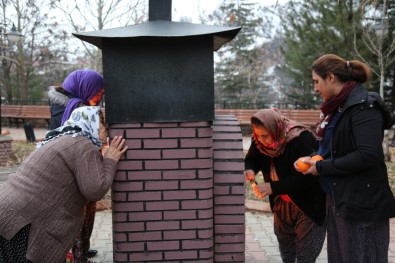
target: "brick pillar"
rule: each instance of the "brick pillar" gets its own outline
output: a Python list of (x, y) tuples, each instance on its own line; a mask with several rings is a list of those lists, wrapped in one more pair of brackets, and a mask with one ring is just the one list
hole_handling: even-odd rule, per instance
[(110, 137), (117, 135), (122, 135), (126, 138), (129, 149), (125, 158), (119, 162), (117, 172), (112, 189), (113, 227), (113, 250), (115, 262), (213, 262), (214, 253), (213, 226), (214, 222), (213, 207), (213, 134), (211, 122), (172, 122), (162, 123), (114, 124), (110, 126)]
[(0, 135), (0, 164), (4, 164), (8, 158), (12, 155), (12, 143), (13, 139), (9, 136), (6, 136)]
[(243, 176), (244, 166), (243, 158), (244, 159), (242, 135), (239, 123), (235, 116), (225, 115), (217, 115), (213, 124), (214, 186), (215, 242), (215, 258), (214, 262), (245, 262), (245, 208), (244, 204), (245, 200), (244, 175)]

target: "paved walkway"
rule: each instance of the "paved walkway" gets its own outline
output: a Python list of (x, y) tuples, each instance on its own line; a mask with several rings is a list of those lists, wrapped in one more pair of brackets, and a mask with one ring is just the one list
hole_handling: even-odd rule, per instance
[[(245, 213), (246, 219), (246, 236), (245, 263), (281, 263), (281, 260), (276, 237), (273, 232), (273, 214), (269, 212), (262, 212), (248, 211)], [(91, 246), (99, 250), (98, 254), (94, 257), (90, 259), (95, 262), (106, 263), (113, 263), (112, 256), (112, 215), (111, 210), (105, 210), (103, 211), (97, 212), (91, 242)], [(389, 263), (395, 263), (395, 219), (391, 219), (391, 241), (389, 251)], [(316, 263), (323, 263), (327, 262), (327, 258), (326, 241), (325, 241), (323, 249)]]
[[(245, 263), (280, 263), (281, 261), (276, 238), (273, 232), (273, 214), (268, 211), (268, 204), (260, 202), (246, 202), (247, 212), (245, 213), (246, 219), (246, 233), (245, 240), (246, 242), (245, 257)], [(111, 209), (96, 212), (96, 217), (93, 232), (91, 239), (91, 247), (99, 250), (97, 255), (90, 259), (95, 262), (108, 263), (113, 263), (112, 230), (112, 213)], [(389, 251), (389, 263), (395, 263), (395, 218), (391, 220), (391, 241)], [(26, 139), (23, 128), (17, 129), (9, 129), (10, 135), (13, 139), (22, 141)], [(9, 174), (16, 170), (18, 167), (0, 167), (0, 184), (6, 180)], [(322, 263), (327, 262), (326, 241), (317, 262)], [(35, 136), (38, 141), (45, 137), (46, 129), (35, 129)], [(250, 144), (247, 141), (246, 145)]]

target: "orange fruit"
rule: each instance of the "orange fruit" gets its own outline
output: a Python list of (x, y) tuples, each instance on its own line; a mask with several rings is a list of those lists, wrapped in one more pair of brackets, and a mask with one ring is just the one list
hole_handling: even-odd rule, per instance
[(316, 161), (323, 160), (323, 157), (319, 155), (315, 155), (311, 157), (311, 159)]
[(256, 184), (254, 183), (251, 184), (256, 197), (259, 199), (262, 199), (264, 196), (263, 195), (259, 190)]
[(300, 157), (297, 161), (296, 166), (297, 166), (299, 171), (303, 172), (307, 171), (310, 167), (310, 164), (302, 162), (304, 161), (302, 160), (306, 158)]
[[(310, 164), (306, 163), (303, 162), (304, 157), (300, 157), (297, 161), (296, 166), (298, 167), (299, 171), (303, 172), (307, 171), (310, 167)], [(311, 157), (311, 159), (316, 161), (323, 160), (323, 157), (319, 155), (315, 155)]]

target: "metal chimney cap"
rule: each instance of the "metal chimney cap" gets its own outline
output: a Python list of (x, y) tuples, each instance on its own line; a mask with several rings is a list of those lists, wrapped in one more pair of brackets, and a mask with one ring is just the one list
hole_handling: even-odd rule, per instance
[(225, 44), (233, 39), (237, 35), (241, 28), (242, 27), (227, 27), (206, 25), (181, 22), (175, 22), (169, 21), (157, 20), (155, 21), (151, 21), (144, 23), (123, 27), (87, 32), (72, 33), (74, 36), (82, 40), (92, 44), (101, 49), (102, 47), (102, 39), (107, 38), (107, 39), (124, 38), (148, 38), (152, 37), (159, 38), (182, 38), (184, 37), (214, 35), (213, 46), (213, 50), (217, 51)]

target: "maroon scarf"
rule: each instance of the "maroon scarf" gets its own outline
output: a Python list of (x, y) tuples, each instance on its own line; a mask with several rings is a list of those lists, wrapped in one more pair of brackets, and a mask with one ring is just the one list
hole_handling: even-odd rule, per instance
[(347, 81), (343, 86), (340, 92), (335, 96), (329, 100), (321, 104), (320, 109), (321, 110), (320, 117), (320, 121), (317, 127), (316, 132), (316, 133), (318, 140), (322, 140), (324, 136), (326, 127), (330, 122), (335, 111), (337, 110), (341, 110), (341, 109), (344, 105), (350, 93), (355, 86), (356, 82), (354, 81)]

